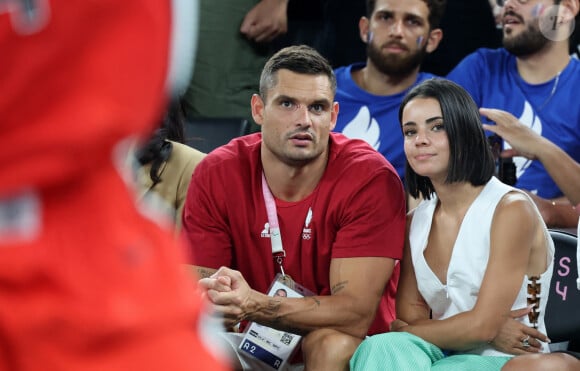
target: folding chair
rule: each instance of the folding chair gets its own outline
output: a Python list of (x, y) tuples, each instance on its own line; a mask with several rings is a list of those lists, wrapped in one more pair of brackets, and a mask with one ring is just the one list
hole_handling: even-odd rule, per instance
[(577, 260), (576, 256), (577, 246), (577, 236), (563, 231), (551, 229), (549, 232), (555, 244), (555, 250), (554, 267), (545, 317), (545, 322), (548, 336), (553, 343), (570, 341), (576, 343), (580, 341), (580, 290), (577, 289), (576, 281), (577, 275)]

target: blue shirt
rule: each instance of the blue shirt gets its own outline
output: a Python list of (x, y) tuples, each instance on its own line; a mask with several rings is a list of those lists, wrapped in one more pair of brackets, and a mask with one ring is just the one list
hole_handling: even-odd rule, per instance
[[(516, 64), (516, 58), (503, 48), (495, 50), (482, 48), (467, 56), (447, 77), (464, 87), (471, 95), (479, 107), (500, 109), (511, 113), (521, 122), (560, 147), (576, 161), (580, 163), (580, 62), (573, 58), (558, 77), (541, 84), (528, 84), (519, 75)], [(562, 193), (540, 162), (528, 160), (522, 157), (514, 157), (517, 170), (517, 188), (529, 190), (543, 198), (553, 198), (562, 196)], [(510, 147), (504, 142), (504, 150)]]
[(334, 130), (341, 133), (350, 138), (355, 138), (364, 140), (383, 155), (395, 168), (400, 178), (404, 180), (406, 159), (403, 148), (403, 137), (398, 115), (399, 107), (402, 100), (410, 88), (425, 80), (436, 76), (428, 73), (419, 73), (415, 82), (409, 89), (397, 94), (386, 96), (380, 96), (369, 93), (358, 86), (352, 78), (351, 72), (365, 67), (365, 63), (358, 63), (336, 69), (337, 87), (336, 100), (339, 104), (339, 113), (336, 126)]

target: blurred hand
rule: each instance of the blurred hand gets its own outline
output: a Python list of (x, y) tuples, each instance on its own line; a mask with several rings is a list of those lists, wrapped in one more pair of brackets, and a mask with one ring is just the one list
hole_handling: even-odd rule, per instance
[(262, 0), (252, 8), (246, 15), (239, 31), (249, 39), (259, 43), (268, 42), (287, 32), (287, 10), (288, 0)]

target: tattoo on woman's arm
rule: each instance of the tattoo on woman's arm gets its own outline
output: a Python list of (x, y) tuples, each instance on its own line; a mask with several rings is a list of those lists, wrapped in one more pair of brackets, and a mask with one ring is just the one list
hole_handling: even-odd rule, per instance
[(338, 293), (339, 292), (345, 288), (348, 283), (348, 281), (343, 281), (338, 283), (331, 288), (331, 293), (334, 294)]

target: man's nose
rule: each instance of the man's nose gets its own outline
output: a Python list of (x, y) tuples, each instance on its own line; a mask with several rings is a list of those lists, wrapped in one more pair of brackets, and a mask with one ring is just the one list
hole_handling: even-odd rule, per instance
[(398, 36), (402, 35), (403, 31), (403, 20), (394, 20), (390, 27), (390, 34), (394, 36)]
[(503, 7), (503, 11), (504, 13), (508, 10), (513, 10), (515, 4), (520, 4), (520, 1), (510, 0), (505, 0), (501, 1), (498, 1), (497, 4)]
[(297, 118), (297, 123), (301, 125), (310, 125), (311, 120), (310, 117), (309, 107), (306, 105), (299, 104), (296, 109), (295, 116), (296, 120)]

